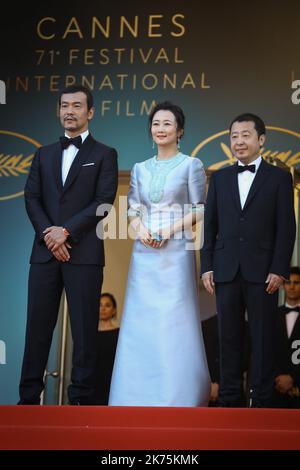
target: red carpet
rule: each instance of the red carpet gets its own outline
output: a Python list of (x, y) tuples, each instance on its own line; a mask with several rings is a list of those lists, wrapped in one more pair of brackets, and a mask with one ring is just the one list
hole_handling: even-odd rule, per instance
[(144, 449), (192, 450), (233, 449), (300, 449), (300, 410), (243, 409), (157, 408), (124, 407), (28, 406), (0, 406), (0, 449), (42, 449), (69, 450), (80, 449), (111, 449), (135, 450)]

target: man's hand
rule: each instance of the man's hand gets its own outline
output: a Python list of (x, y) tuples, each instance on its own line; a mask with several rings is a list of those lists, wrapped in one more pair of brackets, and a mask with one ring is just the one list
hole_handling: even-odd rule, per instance
[(293, 385), (293, 379), (290, 375), (286, 374), (282, 374), (284, 375), (280, 375), (275, 378), (275, 387), (277, 391), (283, 394), (285, 394), (289, 392), (292, 389)]
[(272, 294), (276, 292), (281, 285), (283, 284), (284, 280), (285, 279), (281, 276), (275, 274), (269, 273), (265, 282), (269, 284), (268, 285), (266, 291), (268, 294)]
[(213, 402), (216, 402), (218, 400), (219, 390), (219, 384), (215, 382), (212, 382), (211, 385), (210, 396), (209, 400)]
[(57, 260), (62, 262), (66, 262), (70, 260), (70, 255), (68, 249), (71, 249), (71, 246), (67, 243), (65, 243), (61, 245), (57, 249), (52, 251), (52, 252), (54, 256)]
[(202, 280), (205, 288), (209, 294), (213, 295), (214, 293), (214, 287), (215, 285), (213, 279), (213, 272), (211, 271), (212, 272), (207, 272), (202, 275)]
[(61, 245), (65, 243), (67, 238), (65, 234), (64, 235), (63, 227), (53, 226), (47, 228), (43, 231), (44, 235), (45, 233), (44, 240), (48, 249), (54, 253)]

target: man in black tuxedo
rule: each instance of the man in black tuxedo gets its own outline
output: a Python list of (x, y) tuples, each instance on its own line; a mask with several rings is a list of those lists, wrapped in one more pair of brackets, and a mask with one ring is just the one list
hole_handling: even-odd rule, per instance
[(43, 378), (59, 308), (62, 291), (65, 287), (69, 310), (74, 347), (71, 381), (68, 391), (70, 404), (94, 405), (92, 398), (94, 390), (97, 357), (99, 293), (103, 278), (104, 252), (103, 241), (96, 236), (96, 226), (103, 217), (96, 216), (97, 208), (103, 204), (109, 205), (113, 204), (117, 188), (118, 175), (116, 150), (94, 140), (88, 129), (88, 125), (94, 114), (93, 99), (91, 92), (86, 87), (74, 85), (64, 90), (59, 99), (61, 123), (65, 130), (65, 135), (59, 142), (39, 148), (34, 157), (25, 188), (26, 209), (35, 231), (35, 236), (30, 263), (27, 322), (25, 346), (20, 386), (20, 404), (40, 404), (40, 395), (44, 387)]
[(295, 238), (295, 221), (293, 205), (293, 187), (290, 173), (265, 162), (260, 155), (260, 149), (265, 141), (265, 125), (260, 118), (252, 114), (243, 114), (234, 119), (230, 126), (230, 137), (232, 154), (239, 160), (236, 164), (216, 172), (212, 175), (209, 187), (204, 222), (204, 245), (201, 251), (201, 267), (203, 283), (208, 292), (212, 295), (216, 287), (217, 309), (219, 317), (220, 357), (220, 406), (240, 406), (242, 398), (242, 375), (244, 331), (244, 316), (247, 309), (250, 334), (250, 346), (251, 352), (249, 405), (255, 407), (269, 406), (272, 395), (274, 375), (273, 359), (274, 355), (274, 340), (279, 287), (289, 275), (289, 266)]
[(285, 408), (300, 408), (300, 267), (291, 267), (289, 279), (284, 282), (285, 298), (285, 304), (278, 308), (278, 312), (276, 338), (276, 370), (275, 387), (273, 399), (274, 406)]

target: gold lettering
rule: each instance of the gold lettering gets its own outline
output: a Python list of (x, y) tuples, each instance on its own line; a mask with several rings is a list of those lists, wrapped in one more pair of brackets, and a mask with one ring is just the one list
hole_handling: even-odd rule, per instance
[[(85, 75), (81, 74), (65, 75), (45, 75), (39, 74), (28, 76), (7, 77), (7, 87), (10, 85), (14, 90), (26, 93), (33, 89), (39, 92), (47, 87), (50, 92), (57, 92), (62, 87), (71, 85), (77, 83), (81, 83), (91, 89), (96, 90), (110, 91), (119, 90), (122, 92), (125, 90), (133, 92), (138, 89), (143, 89), (147, 91), (157, 89), (164, 90), (176, 90), (188, 88), (205, 90), (211, 88), (211, 84), (207, 83), (207, 78), (205, 72), (200, 72), (197, 77), (190, 73), (185, 72), (183, 76), (175, 72), (171, 71), (170, 73), (149, 73), (145, 74), (139, 73), (136, 74), (130, 73), (99, 74), (89, 74)], [(102, 115), (109, 111), (116, 110), (116, 101), (104, 101)], [(91, 56), (92, 51), (97, 52), (96, 50), (86, 49), (81, 52), (87, 56), (86, 63), (92, 63)], [(125, 112), (126, 102), (121, 100), (119, 111), (123, 116)], [(133, 112), (130, 105), (129, 110), (129, 115)], [(134, 109), (135, 115), (139, 112)], [(284, 157), (282, 152), (281, 158)]]
[(46, 18), (42, 18), (37, 25), (37, 34), (41, 39), (45, 40), (49, 40), (54, 38), (55, 36), (55, 34), (49, 35), (48, 36), (43, 33), (42, 32), (41, 28), (44, 23), (49, 21), (54, 23), (56, 22), (55, 18), (49, 17), (44, 17)]
[(30, 78), (26, 77), (23, 79), (20, 77), (16, 77), (16, 91), (20, 91), (20, 87), (21, 89), (22, 87), (23, 91), (28, 92), (29, 88), (29, 79)]
[(110, 51), (107, 49), (101, 49), (100, 52), (100, 57), (104, 59), (102, 60), (100, 59), (99, 63), (103, 65), (105, 65), (109, 63), (109, 56), (106, 54)]
[(124, 88), (124, 79), (127, 78), (128, 78), (128, 74), (117, 74), (117, 77), (120, 78), (120, 90), (123, 90)]
[(193, 86), (191, 87), (196, 88), (196, 86), (191, 74), (189, 73), (188, 73), (185, 78), (181, 86), (182, 89), (186, 87), (187, 86)]
[(184, 63), (184, 62), (183, 58), (181, 61), (179, 58), (179, 50), (177, 46), (174, 50), (175, 54), (174, 55), (174, 63)]
[(205, 73), (201, 73), (201, 87), (202, 89), (209, 88), (210, 88), (210, 85), (206, 85), (205, 82)]
[(82, 85), (87, 86), (90, 90), (94, 90), (95, 80), (95, 76), (93, 75), (91, 76), (91, 80), (87, 80), (89, 79), (84, 75), (82, 77)]
[(136, 89), (137, 77), (135, 73), (133, 76), (132, 86), (132, 90), (135, 90)]
[(70, 65), (73, 64), (74, 59), (78, 59), (78, 53), (81, 51), (78, 49), (70, 49), (69, 52), (69, 63)]
[(171, 78), (166, 74), (163, 75), (163, 89), (166, 89), (168, 84), (174, 89), (176, 89), (177, 82), (177, 78), (176, 73), (173, 74), (173, 78), (171, 81)]
[(117, 52), (117, 63), (120, 64), (121, 62), (121, 57), (122, 53), (127, 49), (123, 48), (118, 48), (113, 50)]
[(155, 33), (154, 34), (153, 29), (162, 27), (160, 23), (154, 23), (153, 19), (154, 20), (156, 18), (163, 18), (163, 15), (151, 15), (149, 16), (148, 29), (148, 37), (160, 37), (163, 35), (160, 33)]
[(107, 75), (105, 75), (102, 81), (99, 86), (99, 90), (102, 90), (102, 88), (107, 87), (111, 89), (111, 90), (115, 89), (113, 87), (113, 85), (109, 76)]
[(60, 76), (58, 75), (51, 75), (50, 78), (50, 82), (49, 89), (51, 92), (55, 92), (59, 91), (59, 85), (58, 80), (59, 82)]
[(75, 84), (76, 82), (76, 77), (73, 75), (67, 75), (65, 81), (65, 87), (67, 87)]
[(154, 62), (156, 63), (160, 60), (162, 60), (166, 62), (167, 63), (169, 63), (169, 59), (166, 52), (164, 48), (161, 48)]
[(145, 57), (144, 52), (142, 48), (139, 48), (139, 52), (142, 59), (143, 63), (147, 63), (149, 59), (149, 57), (150, 57), (153, 50), (152, 48), (148, 49), (148, 52)]
[(110, 106), (112, 102), (111, 100), (104, 100), (106, 101), (102, 101), (101, 106), (101, 116), (104, 116), (105, 112), (109, 110), (110, 110)]
[(138, 16), (135, 16), (134, 19), (134, 27), (132, 27), (124, 16), (121, 16), (120, 21), (120, 38), (123, 38), (124, 36), (124, 26), (126, 26), (128, 30), (129, 30), (133, 37), (137, 37), (138, 35)]
[[(107, 39), (111, 38), (112, 32), (112, 18), (118, 22), (119, 30), (119, 37), (122, 38), (129, 36), (137, 39), (140, 33), (140, 20), (139, 15), (132, 16), (130, 19), (123, 15), (118, 18), (107, 16), (101, 20), (95, 16), (90, 17), (89, 37), (94, 40), (100, 35)], [(149, 15), (147, 19), (145, 18), (147, 22), (145, 33), (149, 38), (161, 37), (168, 34), (174, 37), (182, 37), (186, 32), (185, 19), (185, 15), (181, 13), (177, 13), (172, 16), (169, 21), (171, 22), (168, 33), (162, 29), (164, 14)], [(52, 17), (44, 17), (37, 22), (36, 29), (36, 33), (39, 38), (43, 40), (50, 40), (56, 37), (56, 32), (54, 28), (57, 22), (56, 18)], [(81, 28), (79, 20), (74, 16), (68, 19), (67, 25), (61, 34), (62, 39), (66, 39), (69, 35), (74, 35), (81, 39), (85, 38), (86, 35)]]
[(134, 50), (132, 47), (130, 50), (130, 63), (133, 64), (134, 62)]
[[(157, 87), (158, 81), (157, 76), (153, 74), (146, 74), (142, 79), (142, 84), (143, 88), (147, 90), (151, 90)], [(147, 80), (148, 82), (148, 78), (152, 79), (153, 80), (153, 84), (151, 85), (147, 85), (146, 82)]]
[(130, 102), (128, 99), (126, 102), (126, 116), (130, 117), (131, 116), (135, 116), (135, 113), (131, 113), (130, 110)]
[(85, 49), (84, 52), (84, 64), (87, 65), (93, 65), (94, 63), (94, 49)]
[(176, 21), (178, 18), (185, 19), (185, 16), (182, 14), (175, 14), (172, 18), (172, 22), (176, 27), (177, 25), (179, 30), (177, 33), (172, 31), (171, 30), (171, 35), (175, 37), (179, 37), (184, 35), (185, 33), (185, 27), (181, 24)]
[(83, 35), (81, 31), (78, 23), (75, 17), (72, 17), (62, 37), (62, 39), (65, 39), (67, 36), (68, 35), (72, 33), (77, 34), (79, 38), (83, 39)]
[(41, 83), (46, 77), (43, 75), (36, 75), (38, 76), (34, 76), (35, 81), (36, 79), (37, 85), (37, 91), (41, 91), (41, 87), (42, 83)]
[(145, 115), (149, 115), (154, 107), (155, 107), (156, 103), (156, 102), (154, 99), (151, 103), (150, 106), (147, 106), (147, 103), (144, 99), (142, 102), (140, 115), (147, 114)]
[(91, 37), (94, 39), (96, 36), (96, 26), (102, 33), (106, 38), (109, 38), (110, 36), (110, 16), (106, 17), (106, 22), (105, 29), (99, 21), (98, 18), (94, 17), (92, 19), (92, 33)]

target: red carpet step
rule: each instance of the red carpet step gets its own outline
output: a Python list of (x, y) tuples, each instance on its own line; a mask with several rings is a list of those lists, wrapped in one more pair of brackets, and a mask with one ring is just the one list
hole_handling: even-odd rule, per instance
[(0, 450), (7, 450), (55, 450), (112, 450), (116, 449), (131, 450), (163, 449), (170, 450), (259, 449), (273, 450), (300, 449), (300, 410), (201, 408), (115, 407), (51, 406), (0, 406)]

